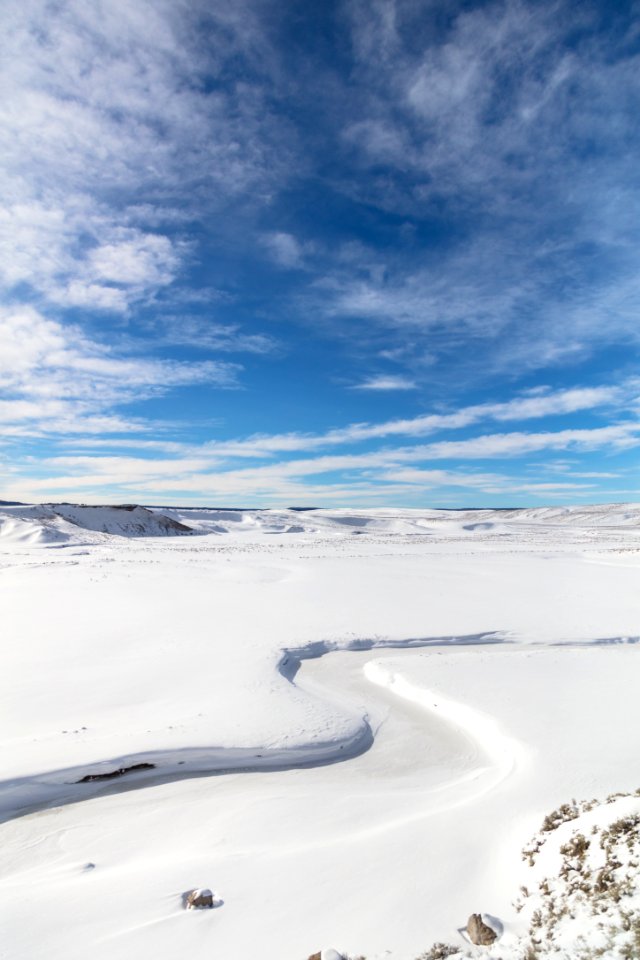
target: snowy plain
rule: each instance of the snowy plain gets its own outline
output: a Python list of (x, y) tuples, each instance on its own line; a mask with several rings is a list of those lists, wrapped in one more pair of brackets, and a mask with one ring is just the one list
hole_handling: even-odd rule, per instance
[[(436, 940), (466, 946), (460, 931), (473, 911), (499, 918), (501, 938), (477, 955), (513, 957), (524, 923), (512, 905), (529, 868), (520, 853), (549, 811), (574, 797), (586, 800), (640, 787), (640, 505), (620, 505), (504, 511), (131, 509), (52, 505), (0, 507), (1, 668), (0, 893), (3, 913), (2, 960), (153, 957), (300, 960), (325, 947), (372, 960), (414, 960)], [(195, 887), (210, 887), (223, 902), (215, 910), (185, 911), (182, 894)], [(78, 780), (142, 763), (154, 765), (112, 779)]]

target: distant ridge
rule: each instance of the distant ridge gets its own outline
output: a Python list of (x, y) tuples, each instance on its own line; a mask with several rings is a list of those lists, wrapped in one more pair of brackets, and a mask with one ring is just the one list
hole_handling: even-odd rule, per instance
[(127, 536), (147, 536), (189, 534), (193, 532), (192, 528), (173, 518), (160, 513), (154, 513), (146, 507), (134, 504), (108, 505), (89, 505), (65, 503), (45, 504), (58, 516), (70, 523), (82, 528), (99, 532)]
[(178, 518), (150, 510), (144, 506), (129, 504), (104, 506), (67, 503), (45, 503), (36, 505), (0, 503), (0, 535), (4, 542), (58, 544), (77, 542), (94, 542), (103, 535), (118, 536), (127, 538), (176, 536), (193, 535), (196, 531)]

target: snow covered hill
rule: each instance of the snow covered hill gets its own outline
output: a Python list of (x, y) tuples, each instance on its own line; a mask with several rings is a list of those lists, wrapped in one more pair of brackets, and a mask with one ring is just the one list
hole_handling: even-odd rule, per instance
[(4, 542), (45, 543), (85, 540), (85, 536), (79, 534), (79, 530), (125, 537), (150, 537), (180, 535), (193, 532), (190, 527), (174, 518), (137, 505), (123, 505), (95, 506), (62, 503), (58, 504), (0, 506), (0, 537)]
[(238, 509), (155, 507), (132, 505), (84, 505), (76, 504), (10, 505), (0, 502), (0, 536), (5, 542), (46, 543), (87, 539), (80, 531), (127, 537), (156, 537), (194, 533), (252, 537), (304, 535), (316, 538), (393, 537), (433, 537), (440, 541), (446, 537), (480, 540), (503, 538), (519, 539), (528, 532), (538, 538), (557, 539), (567, 527), (576, 535), (592, 536), (597, 531), (626, 529), (632, 534), (640, 528), (640, 505), (623, 504), (502, 510), (432, 510), (373, 509), (368, 511), (329, 509), (300, 510), (292, 509)]

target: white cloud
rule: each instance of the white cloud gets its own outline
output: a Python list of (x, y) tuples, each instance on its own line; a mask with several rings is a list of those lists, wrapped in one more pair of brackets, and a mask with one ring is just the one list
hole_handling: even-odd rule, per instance
[(423, 448), (424, 453), (431, 459), (486, 459), (507, 458), (544, 450), (589, 451), (608, 448), (614, 451), (637, 446), (640, 442), (640, 425), (636, 423), (624, 423), (604, 427), (589, 429), (577, 429), (527, 434), (522, 432), (506, 434), (486, 435), (459, 441), (440, 441)]
[(313, 252), (313, 245), (306, 243), (301, 243), (294, 235), (284, 232), (270, 232), (262, 235), (262, 242), (269, 252), (274, 261), (285, 268), (300, 268), (304, 266), (305, 257)]
[(640, 260), (630, 212), (637, 206), (637, 180), (633, 165), (640, 86), (639, 58), (633, 44), (634, 17), (620, 15), (615, 34), (599, 30), (594, 10), (561, 2), (530, 3), (514, 0), (452, 7), (445, 22), (433, 5), (388, 1), (380, 6), (351, 1), (348, 6), (356, 62), (353, 77), (355, 91), (343, 113), (343, 137), (363, 175), (342, 179), (340, 187), (354, 199), (413, 222), (442, 229), (443, 243), (420, 249), (398, 243), (399, 255), (385, 251), (385, 272), (380, 278), (367, 274), (373, 251), (363, 255), (361, 271), (343, 270), (337, 263), (319, 279), (317, 306), (330, 316), (363, 319), (356, 332), (361, 342), (372, 322), (389, 333), (408, 327), (451, 366), (461, 353), (451, 349), (462, 340), (472, 348), (464, 351), (466, 366), (503, 373), (579, 363), (604, 344), (637, 343)]
[(189, 454), (189, 445), (169, 439), (148, 439), (137, 436), (133, 438), (118, 437), (109, 438), (81, 437), (64, 438), (60, 446), (69, 449), (78, 449), (94, 451), (107, 449), (119, 451), (133, 448), (137, 451), (162, 451), (168, 454), (183, 455)]
[(253, 457), (267, 457), (275, 454), (343, 445), (398, 436), (425, 436), (439, 431), (460, 429), (485, 421), (514, 421), (566, 414), (612, 406), (623, 411), (632, 408), (639, 386), (634, 378), (616, 387), (589, 387), (539, 393), (533, 396), (516, 397), (506, 402), (478, 404), (445, 413), (432, 413), (410, 418), (398, 419), (375, 424), (366, 423), (354, 424), (330, 430), (323, 434), (292, 433), (271, 435), (258, 435), (249, 438), (210, 444), (210, 449), (224, 456)]
[(15, 204), (0, 211), (0, 285), (9, 290), (24, 283), (54, 304), (123, 313), (133, 303), (172, 283), (179, 271), (188, 249), (185, 244), (137, 228), (120, 226), (117, 215), (88, 200), (77, 197), (59, 198)]
[[(4, 22), (6, 43), (10, 43), (15, 56), (6, 62), (3, 110), (8, 149), (6, 160), (17, 174), (26, 168), (39, 184), (77, 190), (78, 184), (95, 187), (99, 197), (113, 189), (133, 189), (140, 199), (151, 187), (167, 198), (180, 185), (193, 189), (207, 184), (211, 189), (237, 193), (262, 180), (269, 180), (279, 165), (275, 154), (266, 163), (259, 144), (250, 142), (261, 119), (258, 92), (247, 83), (224, 95), (216, 90), (207, 94), (205, 81), (223, 70), (226, 60), (239, 56), (253, 56), (255, 69), (257, 33), (251, 30), (252, 10), (244, 3), (241, 18), (232, 17), (220, 6), (163, 2), (112, 0), (87, 6), (79, 0), (45, 4), (28, 0), (8, 10)], [(207, 20), (206, 42), (202, 33), (202, 17)]]
[(97, 283), (77, 279), (69, 281), (68, 285), (49, 289), (49, 299), (56, 304), (69, 307), (83, 307), (96, 311), (105, 311), (115, 313), (125, 313), (130, 303), (128, 292), (121, 288), (110, 286), (104, 286)]
[(281, 348), (280, 343), (272, 336), (262, 333), (247, 333), (237, 324), (218, 323), (210, 319), (186, 315), (155, 318), (153, 331), (160, 335), (161, 341), (175, 345), (187, 345), (203, 351), (265, 355), (277, 353)]
[(389, 471), (382, 477), (385, 481), (415, 485), (424, 490), (444, 487), (463, 488), (486, 493), (497, 494), (523, 492), (570, 492), (592, 489), (594, 485), (565, 482), (554, 483), (544, 482), (535, 482), (523, 483), (513, 477), (502, 474), (478, 474), (448, 470), (427, 470), (415, 468), (402, 468)]
[(504, 403), (480, 405), (478, 409), (487, 416), (499, 421), (506, 421), (572, 413), (628, 401), (627, 390), (636, 391), (640, 386), (635, 380), (629, 380), (626, 390), (620, 387), (587, 387), (573, 388), (541, 394), (538, 390), (535, 396), (526, 396), (514, 399)]
[(361, 383), (354, 385), (351, 389), (363, 390), (380, 391), (413, 390), (417, 388), (417, 384), (412, 380), (404, 376), (398, 375), (379, 375), (370, 377)]
[(123, 355), (91, 339), (79, 328), (48, 319), (32, 308), (6, 309), (0, 310), (0, 389), (5, 397), (0, 404), (0, 414), (5, 424), (5, 431), (40, 433), (47, 432), (105, 432), (141, 430), (143, 421), (128, 421), (113, 415), (112, 407), (160, 395), (174, 387), (196, 384), (207, 384), (221, 388), (237, 387), (238, 365), (216, 361), (191, 363)]
[(406, 170), (411, 168), (415, 162), (415, 156), (412, 161), (413, 150), (410, 146), (408, 132), (398, 125), (387, 120), (377, 119), (355, 121), (342, 132), (344, 141), (362, 150), (372, 163), (384, 163), (391, 164), (399, 170)]
[[(13, 55), (2, 60), (0, 116), (0, 181), (6, 206), (0, 216), (0, 282), (7, 290), (24, 283), (57, 305), (119, 312), (173, 282), (190, 251), (175, 235), (188, 222), (213, 213), (232, 198), (253, 196), (259, 205), (281, 176), (289, 158), (284, 138), (275, 136), (279, 124), (264, 104), (264, 73), (268, 68), (268, 47), (260, 33), (251, 4), (235, 3), (233, 14), (220, 6), (150, 1), (99, 0), (88, 6), (79, 0), (60, 3), (25, 0), (4, 10), (3, 39)], [(259, 81), (213, 86), (209, 84), (230, 59), (250, 58), (252, 71), (264, 71)]]
[(167, 237), (155, 235), (143, 235), (139, 234), (133, 238), (101, 245), (91, 250), (88, 258), (90, 272), (95, 278), (109, 282), (138, 286), (161, 286), (170, 283), (173, 278), (178, 262), (172, 243)]
[[(112, 491), (111, 495), (139, 498), (143, 491), (152, 499), (171, 493), (177, 495), (183, 493), (204, 500), (215, 496), (252, 501), (324, 502), (349, 499), (387, 501), (394, 496), (410, 497), (420, 490), (468, 489), (477, 493), (501, 495), (518, 494), (554, 496), (587, 494), (595, 488), (591, 485), (569, 481), (551, 482), (492, 472), (477, 473), (469, 468), (439, 470), (428, 465), (439, 460), (510, 459), (540, 450), (565, 450), (577, 453), (599, 450), (617, 451), (640, 445), (640, 428), (636, 423), (589, 430), (568, 430), (530, 434), (518, 433), (489, 435), (453, 442), (438, 442), (419, 446), (380, 450), (366, 453), (315, 457), (239, 469), (209, 455), (205, 447), (185, 456), (159, 460), (122, 456), (69, 456), (52, 458), (45, 462), (51, 479), (27, 480), (19, 492), (16, 480), (9, 493), (16, 496), (41, 495), (73, 496), (73, 491)], [(327, 486), (313, 479), (332, 474), (342, 475)]]
[(498, 474), (475, 473), (447, 470), (422, 469), (409, 467), (398, 467), (381, 474), (380, 479), (390, 483), (417, 484), (423, 489), (432, 489), (440, 487), (459, 487), (484, 490), (490, 488), (494, 489), (507, 479)]

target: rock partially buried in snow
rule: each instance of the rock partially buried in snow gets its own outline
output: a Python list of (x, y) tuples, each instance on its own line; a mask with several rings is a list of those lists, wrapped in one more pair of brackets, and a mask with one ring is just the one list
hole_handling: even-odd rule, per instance
[(214, 904), (214, 899), (212, 891), (206, 887), (201, 889), (196, 889), (189, 892), (186, 897), (186, 909), (192, 909), (197, 908), (201, 909), (206, 908), (213, 908)]
[(467, 934), (472, 943), (476, 945), (490, 945), (496, 940), (497, 936), (496, 932), (484, 922), (480, 914), (472, 914), (469, 918), (466, 929)]
[(156, 768), (154, 763), (143, 762), (101, 773), (87, 774), (77, 781), (78, 784), (117, 778), (129, 773), (152, 769)]
[(344, 960), (344, 956), (332, 948), (328, 948), (313, 954), (307, 960)]

